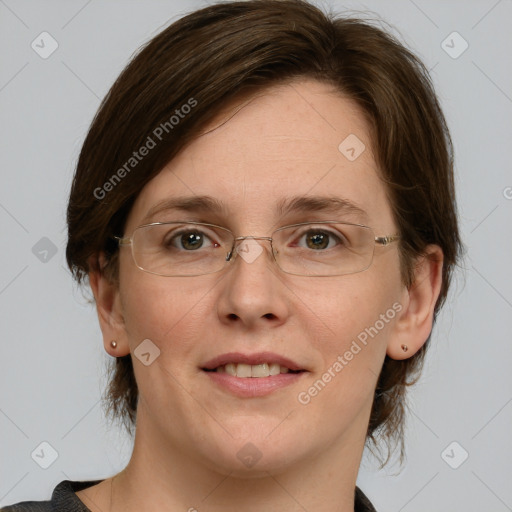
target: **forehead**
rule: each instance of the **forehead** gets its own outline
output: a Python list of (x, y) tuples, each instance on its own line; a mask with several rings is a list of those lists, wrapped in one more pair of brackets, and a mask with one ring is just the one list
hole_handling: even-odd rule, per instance
[[(244, 228), (264, 229), (279, 222), (283, 212), (283, 205), (292, 198), (305, 197), (340, 199), (365, 211), (367, 215), (360, 216), (375, 228), (392, 226), (391, 213), (371, 148), (370, 135), (366, 120), (356, 104), (334, 91), (332, 87), (315, 81), (302, 81), (266, 89), (251, 97), (232, 101), (204, 130), (201, 135), (178, 154), (140, 193), (133, 207), (128, 224), (133, 227), (148, 219), (148, 212), (160, 209), (159, 205), (177, 198), (209, 196), (221, 203), (213, 214), (230, 218), (233, 223), (243, 224)], [(222, 217), (208, 220), (223, 221)], [(151, 221), (163, 221), (162, 217)], [(359, 220), (352, 215), (351, 220)]]

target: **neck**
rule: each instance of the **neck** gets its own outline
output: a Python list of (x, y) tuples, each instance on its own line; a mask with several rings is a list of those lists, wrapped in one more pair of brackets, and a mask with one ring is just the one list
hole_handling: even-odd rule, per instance
[(349, 435), (338, 443), (323, 450), (321, 454), (277, 470), (266, 470), (250, 472), (244, 475), (234, 475), (234, 471), (221, 473), (190, 457), (189, 453), (182, 452), (178, 447), (170, 446), (139, 416), (137, 420), (137, 432), (132, 457), (127, 467), (115, 477), (112, 488), (112, 506), (109, 512), (129, 512), (141, 510), (168, 512), (182, 510), (190, 512), (217, 511), (229, 512), (243, 510), (255, 512), (268, 509), (289, 511), (320, 510), (328, 512), (353, 512), (356, 479), (364, 445), (364, 436), (355, 439)]

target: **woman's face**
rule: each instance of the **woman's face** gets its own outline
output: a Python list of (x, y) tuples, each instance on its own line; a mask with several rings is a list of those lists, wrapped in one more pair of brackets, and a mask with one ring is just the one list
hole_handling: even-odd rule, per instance
[[(277, 471), (316, 457), (358, 457), (364, 441), (377, 379), (397, 320), (404, 294), (396, 244), (376, 247), (372, 265), (364, 272), (334, 277), (303, 277), (282, 273), (271, 256), (269, 241), (259, 240), (259, 246), (248, 245), (219, 273), (193, 277), (161, 277), (137, 269), (129, 248), (121, 248), (118, 307), (124, 321), (123, 335), (130, 347), (139, 391), (138, 426), (144, 439), (158, 449), (183, 453), (207, 466), (232, 474), (261, 470)], [(237, 112), (219, 116), (206, 132), (180, 153), (141, 191), (127, 220), (126, 237), (142, 223), (184, 220), (212, 223), (228, 228), (236, 235), (270, 236), (276, 228), (301, 222), (335, 220), (369, 225), (378, 237), (397, 233), (371, 148), (368, 126), (356, 106), (324, 84), (306, 80), (265, 90)], [(223, 372), (222, 365), (253, 362), (295, 367), (301, 372), (258, 378), (233, 376)], [(362, 212), (346, 208), (281, 210), (277, 207), (300, 197), (337, 198), (356, 205)], [(223, 210), (162, 210), (147, 217), (163, 200), (208, 197), (223, 205)], [(151, 352), (149, 365), (143, 364), (135, 354), (144, 339), (143, 352)], [(242, 375), (248, 367), (233, 367)], [(153, 361), (155, 346), (161, 352)]]

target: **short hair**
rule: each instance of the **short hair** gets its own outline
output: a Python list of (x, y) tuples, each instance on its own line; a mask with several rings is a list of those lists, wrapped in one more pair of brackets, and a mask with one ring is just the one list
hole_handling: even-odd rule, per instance
[[(364, 19), (327, 14), (303, 0), (250, 0), (219, 3), (190, 13), (167, 27), (140, 49), (117, 79), (104, 99), (92, 123), (81, 150), (71, 189), (67, 214), (68, 228), (67, 263), (80, 284), (90, 271), (106, 272), (110, 279), (117, 279), (118, 247), (111, 237), (121, 234), (130, 209), (142, 188), (187, 144), (199, 136), (201, 130), (235, 95), (264, 89), (303, 78), (311, 78), (335, 87), (340, 94), (356, 103), (369, 123), (372, 148), (401, 238), (399, 248), (401, 274), (404, 285), (412, 285), (415, 259), (424, 254), (427, 244), (438, 244), (443, 251), (442, 286), (435, 308), (434, 319), (446, 298), (453, 269), (461, 252), (453, 177), (453, 152), (451, 138), (428, 72), (422, 62), (389, 32)], [(366, 439), (377, 448), (379, 436), (387, 442), (389, 460), (392, 444), (400, 443), (400, 460), (404, 452), (404, 402), (407, 386), (417, 381), (431, 336), (414, 356), (404, 360), (394, 360), (386, 356), (377, 384)], [(122, 421), (131, 435), (135, 426), (138, 392), (130, 354), (113, 361), (105, 400), (108, 414)], [(156, 138), (155, 131), (159, 127), (158, 143), (143, 159), (131, 161), (134, 151), (143, 146), (149, 137)], [(107, 256), (108, 266), (100, 268), (97, 256), (102, 252)]]

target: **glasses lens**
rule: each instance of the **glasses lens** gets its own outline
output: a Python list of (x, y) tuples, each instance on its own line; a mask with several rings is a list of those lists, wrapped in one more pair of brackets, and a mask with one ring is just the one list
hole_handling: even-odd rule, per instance
[(164, 276), (189, 276), (200, 275), (217, 272), (224, 267), (227, 254), (232, 247), (234, 238), (230, 231), (220, 227), (207, 224), (195, 223), (176, 223), (151, 224), (139, 227), (135, 230), (132, 241), (133, 256), (136, 264), (139, 268), (148, 272)]
[(372, 230), (365, 226), (340, 223), (312, 223), (308, 224), (299, 224), (278, 229), (273, 236), (276, 259), (279, 266), (284, 272), (297, 275), (312, 276), (330, 276), (356, 273), (367, 269), (372, 261), (374, 246), (374, 235)]

